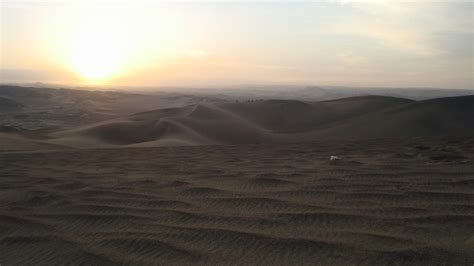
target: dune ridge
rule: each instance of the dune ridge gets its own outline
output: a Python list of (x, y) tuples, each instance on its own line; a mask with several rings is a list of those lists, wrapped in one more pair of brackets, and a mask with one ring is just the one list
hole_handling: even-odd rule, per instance
[(443, 98), (416, 102), (411, 100), (390, 97), (374, 96), (365, 96), (328, 101), (309, 103), (287, 100), (276, 100), (218, 104), (203, 103), (180, 108), (171, 108), (146, 112), (73, 129), (51, 133), (48, 142), (60, 145), (75, 147), (164, 146), (183, 145), (242, 144), (309, 142), (324, 139), (371, 139), (437, 136), (458, 136), (465, 137), (474, 135), (474, 96)]

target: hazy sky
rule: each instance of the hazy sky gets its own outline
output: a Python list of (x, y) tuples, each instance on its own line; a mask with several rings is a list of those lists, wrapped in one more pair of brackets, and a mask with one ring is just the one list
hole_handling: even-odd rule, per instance
[(244, 84), (277, 84), (418, 87), (473, 88), (474, 38), (474, 1), (382, 1), (355, 1), (345, 0), (302, 2), (209, 2), (93, 1), (25, 1), (1, 0), (0, 60), (1, 82), (44, 82), (88, 84), (154, 86), (214, 86)]

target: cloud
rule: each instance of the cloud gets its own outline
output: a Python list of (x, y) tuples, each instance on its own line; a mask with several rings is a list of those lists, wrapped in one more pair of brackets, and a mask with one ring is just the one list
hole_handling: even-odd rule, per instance
[(344, 66), (354, 67), (355, 66), (361, 66), (367, 64), (367, 59), (364, 57), (360, 55), (358, 55), (352, 52), (342, 52), (336, 55), (336, 56), (340, 63), (341, 64)]
[(378, 24), (371, 21), (362, 21), (336, 25), (331, 28), (331, 32), (337, 34), (354, 36), (368, 38), (373, 40), (385, 47), (397, 50), (404, 53), (417, 56), (435, 56), (443, 52), (434, 47), (427, 41), (423, 39), (423, 35), (413, 29), (409, 29), (396, 25), (391, 25), (380, 23)]
[(432, 41), (431, 34), (435, 31), (433, 21), (440, 20), (435, 16), (439, 15), (428, 12), (434, 3), (424, 0), (415, 0), (408, 2), (404, 2), (389, 0), (367, 0), (363, 1), (351, 0), (336, 0), (335, 2), (352, 11), (349, 16), (344, 17), (340, 22), (329, 27), (328, 31), (337, 34), (367, 38), (386, 48), (397, 50), (402, 53), (409, 55), (429, 57), (436, 56), (443, 53)]

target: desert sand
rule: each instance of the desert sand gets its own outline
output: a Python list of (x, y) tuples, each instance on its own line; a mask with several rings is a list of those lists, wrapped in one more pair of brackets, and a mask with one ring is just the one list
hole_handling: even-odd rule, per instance
[[(7, 102), (6, 120), (20, 123), (20, 127), (5, 126), (0, 136), (0, 265), (316, 265), (471, 265), (474, 261), (474, 95), (418, 101), (393, 97), (367, 96), (315, 102), (288, 100), (261, 100), (194, 103), (123, 115), (113, 96), (133, 106), (125, 95), (107, 94), (109, 115), (85, 124), (74, 121), (85, 112), (97, 114), (101, 99), (88, 106), (90, 93), (74, 99), (85, 104), (80, 108), (63, 106), (40, 115), (42, 123), (36, 123), (37, 111), (55, 99), (60, 103), (72, 96), (66, 91), (51, 94), (39, 104), (36, 96), (33, 108), (19, 97)], [(40, 128), (36, 130), (19, 130), (23, 122)], [(332, 156), (340, 156), (341, 160), (328, 160)]]
[[(66, 264), (99, 265), (117, 264), (156, 265), (432, 265), (470, 265), (474, 260), (474, 139), (416, 138), (361, 141), (328, 141), (300, 144), (203, 146), (4, 152), (0, 154), (0, 261), (2, 265), (53, 265)], [(330, 155), (342, 155), (342, 160), (329, 162)]]

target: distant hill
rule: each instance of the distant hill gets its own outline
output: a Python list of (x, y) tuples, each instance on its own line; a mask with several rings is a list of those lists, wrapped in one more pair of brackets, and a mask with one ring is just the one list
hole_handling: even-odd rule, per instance
[[(287, 100), (289, 99), (307, 101), (318, 101), (339, 99), (351, 97), (364, 96), (385, 96), (410, 99), (413, 100), (424, 100), (438, 98), (474, 95), (474, 88), (467, 89), (419, 88), (395, 88), (381, 87), (377, 88), (363, 87), (322, 86), (293, 86), (289, 85), (273, 86), (261, 86), (243, 85), (239, 86), (226, 88), (175, 88), (176, 91), (184, 92), (198, 96), (215, 97), (230, 100), (239, 100), (243, 101), (261, 99), (267, 100), (274, 99)], [(159, 91), (159, 88), (154, 89)], [(150, 93), (154, 90), (149, 90)]]

